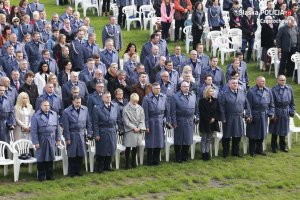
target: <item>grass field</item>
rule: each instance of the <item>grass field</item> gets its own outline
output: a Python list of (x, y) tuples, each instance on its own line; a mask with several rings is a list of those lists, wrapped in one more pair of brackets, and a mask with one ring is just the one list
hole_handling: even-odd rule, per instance
[[(196, 159), (185, 164), (178, 164), (173, 162), (173, 153), (171, 156), (171, 163), (164, 162), (158, 167), (139, 166), (137, 169), (124, 171), (124, 158), (122, 158), (120, 170), (104, 174), (86, 173), (83, 177), (75, 178), (63, 177), (61, 166), (58, 164), (56, 168), (56, 180), (54, 181), (41, 183), (36, 181), (35, 174), (29, 175), (27, 172), (27, 167), (23, 166), (20, 175), (20, 179), (18, 183), (13, 183), (12, 169), (7, 177), (0, 176), (0, 199), (68, 199), (66, 200), (76, 199), (184, 199), (255, 199), (259, 200), (270, 199), (274, 200), (291, 199), (291, 200), (300, 199), (300, 143), (294, 143), (289, 153), (280, 153), (274, 154), (270, 153), (270, 134), (269, 137), (267, 151), (268, 155), (266, 157), (258, 156), (254, 158), (247, 156), (244, 158), (236, 158), (230, 157), (225, 160), (221, 157), (214, 157), (211, 161), (207, 162), (200, 160), (200, 156), (199, 145), (197, 145)], [(136, 43), (140, 52), (141, 45), (149, 39), (149, 31), (133, 30), (129, 32), (123, 30), (124, 47), (130, 42)], [(262, 75), (266, 77), (268, 86), (273, 86), (276, 82), (273, 74), (261, 73), (255, 65), (249, 63), (248, 68), (250, 76), (250, 84), (254, 85), (256, 76)], [(103, 25), (109, 21), (107, 17), (98, 17), (94, 16), (89, 12), (88, 14), (91, 18), (92, 23), (95, 27), (99, 44), (101, 44), (100, 38)], [(46, 4), (48, 18), (50, 19), (52, 13), (57, 12), (60, 14), (64, 11), (64, 7), (59, 7), (55, 5), (55, 0), (42, 2)], [(300, 87), (292, 83), (290, 77), (287, 82), (292, 85), (294, 89), (296, 106), (300, 104)], [(173, 53), (173, 44), (170, 44), (169, 49)], [(34, 166), (34, 174), (37, 168)], [(15, 0), (11, 4), (16, 4)]]

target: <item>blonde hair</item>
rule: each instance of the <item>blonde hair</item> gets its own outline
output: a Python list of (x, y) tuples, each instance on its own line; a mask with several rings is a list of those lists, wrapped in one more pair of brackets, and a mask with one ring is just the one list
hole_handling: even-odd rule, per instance
[(22, 107), (22, 99), (25, 97), (27, 97), (28, 100), (26, 106), (31, 109), (32, 109), (32, 104), (31, 106), (29, 96), (26, 92), (22, 92), (18, 95), (16, 105), (15, 107), (19, 109), (23, 108)]
[(206, 86), (203, 92), (203, 98), (207, 98), (208, 96), (209, 91), (212, 90), (214, 91), (214, 88), (211, 86)]
[(57, 81), (55, 82), (57, 83), (50, 83), (54, 85), (54, 87), (56, 87), (58, 83), (57, 80), (58, 82), (57, 77), (55, 74), (50, 73), (50, 75), (49, 75), (47, 80), (48, 84), (50, 80), (51, 81), (52, 78), (55, 77)]
[(132, 93), (130, 96), (130, 101), (134, 101), (138, 102), (139, 100), (139, 95), (136, 93)]

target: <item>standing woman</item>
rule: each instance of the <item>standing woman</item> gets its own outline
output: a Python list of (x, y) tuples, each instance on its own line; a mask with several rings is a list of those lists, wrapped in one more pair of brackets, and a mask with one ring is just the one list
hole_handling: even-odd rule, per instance
[(201, 134), (201, 145), (202, 159), (204, 160), (208, 160), (210, 159), (210, 155), (209, 151), (213, 136), (213, 132), (216, 131), (220, 131), (218, 122), (217, 117), (218, 119), (219, 107), (218, 100), (212, 96), (214, 96), (214, 88), (211, 86), (207, 86), (204, 91), (204, 95), (202, 99), (200, 99), (199, 104), (200, 122), (199, 126), (199, 130)]
[(203, 33), (203, 27), (205, 23), (205, 14), (203, 10), (203, 5), (202, 3), (198, 1), (195, 5), (194, 7), (194, 11), (192, 15), (192, 26), (193, 44), (193, 50), (197, 49), (196, 48), (196, 45), (201, 42), (200, 41)]
[(72, 64), (70, 60), (65, 60), (64, 65), (63, 63), (64, 67), (64, 70), (60, 71), (60, 72), (58, 76), (58, 82), (61, 87), (67, 82), (71, 79), (70, 78), (72, 70)]
[(122, 116), (123, 120), (124, 130), (124, 136), (123, 143), (125, 147), (126, 145), (125, 156), (126, 163), (125, 165), (125, 169), (129, 169), (130, 167), (129, 161), (130, 153), (131, 151), (131, 167), (134, 168), (136, 167), (136, 160), (137, 146), (141, 146), (142, 144), (142, 132), (147, 129), (146, 128), (145, 121), (145, 116), (143, 108), (138, 104), (139, 100), (139, 97), (137, 93), (133, 93), (130, 97), (130, 102), (124, 107)]
[(184, 27), (184, 23), (188, 16), (188, 12), (192, 10), (192, 5), (190, 0), (174, 0), (174, 5), (175, 11), (174, 15), (175, 23), (175, 42), (177, 42), (179, 38), (179, 32), (180, 28), (182, 28), (181, 35), (181, 40), (184, 40), (185, 33), (184, 35), (183, 31)]
[(266, 69), (266, 63), (270, 63), (270, 58), (267, 54), (268, 49), (275, 46), (276, 30), (276, 26), (275, 28), (272, 22), (272, 17), (270, 16), (266, 16), (265, 19), (265, 23), (262, 23), (261, 26), (261, 42), (262, 52), (261, 59), (263, 62), (262, 70), (265, 71)]
[(15, 141), (19, 140), (20, 139), (24, 139), (31, 140), (30, 130), (31, 118), (34, 113), (34, 111), (32, 105), (30, 104), (29, 95), (25, 92), (21, 92), (18, 96), (16, 105), (15, 106), (16, 128), (15, 126), (14, 133), (14, 137)]
[(175, 10), (174, 9), (174, 4), (169, 1), (171, 0), (163, 0), (161, 6), (161, 16), (162, 34), (162, 39), (167, 39), (170, 27), (173, 20)]
[(35, 74), (34, 81), (38, 88), (38, 91), (39, 95), (42, 95), (44, 90), (44, 88), (46, 85), (48, 80), (48, 76), (50, 75), (49, 67), (47, 63), (45, 62), (41, 62), (40, 66), (39, 67), (39, 71)]
[(211, 31), (220, 31), (221, 29), (225, 24), (222, 14), (222, 11), (220, 6), (218, 0), (212, 0), (212, 6), (208, 8), (208, 12), (207, 10), (208, 16), (208, 21), (209, 27)]

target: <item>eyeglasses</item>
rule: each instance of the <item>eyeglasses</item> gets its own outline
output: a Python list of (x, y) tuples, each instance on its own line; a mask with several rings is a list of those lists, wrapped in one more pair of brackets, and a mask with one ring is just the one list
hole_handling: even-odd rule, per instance
[(19, 23), (19, 21), (14, 21), (14, 23)]

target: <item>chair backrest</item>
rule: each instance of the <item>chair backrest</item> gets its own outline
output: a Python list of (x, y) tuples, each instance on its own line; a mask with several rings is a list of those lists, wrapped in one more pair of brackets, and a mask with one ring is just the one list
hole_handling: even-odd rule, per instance
[(214, 40), (218, 37), (223, 35), (221, 31), (210, 31), (207, 36), (208, 39)]
[(29, 140), (24, 139), (20, 139), (13, 143), (12, 147), (17, 151), (19, 156), (22, 154), (29, 153), (30, 148), (32, 148), (32, 142)]
[(117, 135), (117, 144), (122, 145), (123, 143), (123, 136), (118, 134)]
[(231, 28), (233, 29), (229, 29), (228, 34), (229, 37), (242, 37), (242, 30), (237, 28)]
[(90, 146), (91, 148), (95, 147), (95, 140), (88, 140), (87, 142), (89, 147)]
[(185, 26), (183, 30), (184, 34), (188, 35), (191, 34), (192, 30), (192, 26), (186, 26), (186, 28)]
[(133, 5), (129, 6), (126, 6), (122, 8), (122, 12), (126, 15), (126, 18), (128, 18), (132, 16), (134, 16), (135, 17), (137, 12), (136, 7)]
[(229, 15), (229, 11), (222, 11), (222, 15), (224, 19), (224, 17), (229, 18), (230, 16)]
[(199, 124), (195, 124), (194, 128), (195, 130), (194, 131), (194, 135), (196, 135), (200, 136), (199, 128)]
[(292, 55), (291, 58), (292, 61), (297, 64), (300, 64), (300, 54), (298, 53), (296, 53)]
[(92, 5), (97, 6), (98, 4), (98, 0), (82, 0), (82, 5), (84, 6), (85, 5), (90, 6), (94, 6)]
[(140, 6), (139, 11), (139, 12), (143, 14), (144, 17), (148, 11), (149, 12), (155, 11), (153, 7), (153, 5), (149, 4), (151, 5), (144, 5)]
[(267, 52), (267, 53), (271, 58), (272, 62), (271, 60), (271, 63), (276, 63), (274, 62), (278, 60), (278, 52), (277, 48), (269, 48)]
[(230, 48), (229, 47), (230, 42), (228, 38), (223, 36), (220, 36), (216, 38), (214, 43), (216, 46), (217, 44), (219, 48), (224, 48), (222, 49), (226, 48)]
[(295, 128), (294, 118), (290, 117), (289, 120), (289, 127), (291, 131), (294, 127)]
[(5, 160), (5, 149), (7, 148), (11, 150), (12, 149), (10, 145), (8, 143), (1, 141), (0, 142), (0, 161), (3, 160)]
[(169, 129), (165, 128), (165, 133), (166, 139), (169, 138), (174, 138), (174, 136), (173, 129)]

